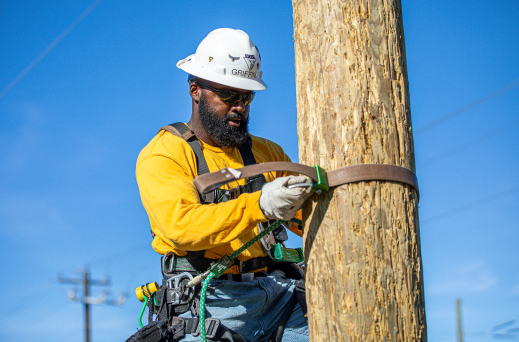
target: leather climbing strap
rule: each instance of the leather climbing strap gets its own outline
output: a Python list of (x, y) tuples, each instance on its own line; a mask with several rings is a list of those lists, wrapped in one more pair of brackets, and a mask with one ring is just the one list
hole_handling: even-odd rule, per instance
[[(416, 192), (419, 200), (419, 194), (418, 181), (414, 172), (406, 168), (400, 166), (384, 164), (360, 164), (362, 165), (347, 166), (332, 171), (326, 172), (329, 187), (334, 187), (346, 184), (364, 181), (390, 181), (399, 182), (411, 186)], [(234, 170), (235, 169), (225, 168), (216, 172), (210, 173), (197, 177), (193, 182), (200, 193), (208, 193), (216, 188), (235, 180), (273, 171), (287, 171), (294, 172), (308, 176), (315, 182), (319, 181), (318, 173), (316, 168), (300, 164), (288, 162), (271, 162), (267, 163), (253, 165)]]

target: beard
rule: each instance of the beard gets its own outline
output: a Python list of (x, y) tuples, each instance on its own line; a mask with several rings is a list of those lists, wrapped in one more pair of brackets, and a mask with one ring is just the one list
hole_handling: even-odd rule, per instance
[[(249, 137), (248, 130), (248, 117), (246, 118), (240, 113), (228, 114), (221, 118), (216, 114), (214, 110), (205, 100), (204, 93), (202, 92), (199, 102), (198, 110), (201, 122), (206, 132), (216, 145), (220, 147), (238, 147), (245, 143)], [(237, 119), (241, 119), (239, 127), (235, 127), (228, 124), (228, 119)]]

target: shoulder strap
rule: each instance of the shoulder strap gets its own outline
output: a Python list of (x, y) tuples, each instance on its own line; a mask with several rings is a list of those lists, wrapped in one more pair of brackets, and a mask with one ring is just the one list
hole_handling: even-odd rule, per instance
[(162, 127), (161, 130), (165, 130), (171, 133), (176, 136), (180, 137), (186, 141), (190, 146), (195, 154), (196, 159), (197, 171), (199, 176), (203, 174), (210, 173), (200, 144), (194, 132), (188, 128), (188, 126), (181, 122), (178, 122)]
[(249, 136), (245, 143), (242, 144), (239, 148), (239, 150), (243, 160), (245, 166), (250, 165), (257, 164), (257, 163), (254, 156), (252, 152), (252, 140), (250, 136)]
[[(163, 127), (158, 131), (165, 130), (183, 139), (188, 143), (195, 153), (197, 164), (198, 176), (209, 172), (201, 146), (194, 132), (187, 127), (184, 123), (178, 122)], [(254, 156), (252, 152), (252, 140), (250, 135), (244, 144), (240, 145), (239, 150), (245, 166), (257, 164)]]

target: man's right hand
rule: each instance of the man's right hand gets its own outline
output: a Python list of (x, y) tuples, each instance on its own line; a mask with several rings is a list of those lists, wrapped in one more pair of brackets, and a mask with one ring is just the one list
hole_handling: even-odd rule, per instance
[(308, 178), (303, 176), (288, 176), (278, 178), (271, 182), (267, 183), (263, 186), (259, 201), (260, 208), (268, 219), (275, 219), (287, 221), (293, 218), (298, 210), (302, 207), (307, 197), (309, 197), (305, 187), (297, 187), (289, 188), (290, 185), (306, 182)]

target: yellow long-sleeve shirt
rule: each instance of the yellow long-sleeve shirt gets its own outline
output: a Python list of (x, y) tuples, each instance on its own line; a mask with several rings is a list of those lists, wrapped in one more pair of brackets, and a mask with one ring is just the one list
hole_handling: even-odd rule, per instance
[[(171, 251), (180, 256), (185, 256), (187, 251), (206, 250), (205, 258), (217, 259), (226, 254), (231, 254), (257, 235), (257, 223), (268, 220), (259, 207), (260, 192), (242, 194), (236, 199), (216, 204), (201, 204), (198, 193), (192, 182), (198, 176), (195, 155), (190, 146), (182, 139), (166, 131), (160, 131), (139, 154), (136, 170), (136, 176), (143, 205), (149, 216), (152, 229), (155, 235), (152, 245), (155, 251), (161, 254)], [(226, 167), (237, 169), (244, 166), (242, 158), (238, 148), (223, 148), (211, 146), (202, 142), (202, 149), (210, 172), (214, 172)], [(277, 144), (262, 138), (252, 136), (252, 151), (257, 162), (291, 161)], [(259, 241), (237, 257), (243, 261), (266, 255)], [(272, 172), (264, 174), (268, 183), (278, 177), (286, 176), (286, 172)], [(246, 183), (244, 179), (227, 184), (221, 188), (231, 189)], [(292, 231), (301, 236), (301, 231), (293, 226)]]

